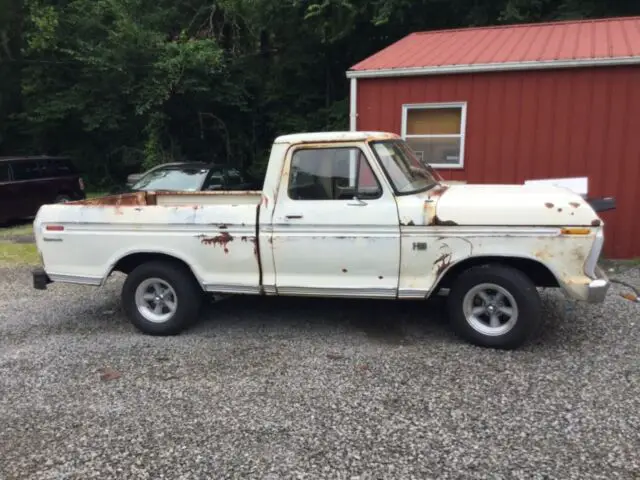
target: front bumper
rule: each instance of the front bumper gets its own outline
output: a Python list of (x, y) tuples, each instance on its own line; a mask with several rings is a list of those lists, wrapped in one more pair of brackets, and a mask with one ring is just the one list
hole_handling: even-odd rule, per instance
[(568, 296), (573, 299), (590, 303), (602, 303), (605, 299), (610, 286), (610, 281), (600, 267), (595, 267), (593, 276), (583, 275), (565, 278), (560, 285)]
[(48, 275), (43, 268), (39, 267), (32, 271), (33, 285), (34, 289), (42, 290), (46, 290), (48, 284), (52, 283), (52, 281)]
[(596, 279), (592, 280), (587, 287), (587, 301), (590, 303), (602, 303), (605, 299), (607, 293), (611, 285), (610, 281), (605, 273), (600, 267), (596, 267), (595, 272)]

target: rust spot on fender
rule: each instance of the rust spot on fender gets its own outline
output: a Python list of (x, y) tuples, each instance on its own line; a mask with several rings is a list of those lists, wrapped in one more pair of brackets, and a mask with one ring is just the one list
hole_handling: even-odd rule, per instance
[(550, 209), (554, 207), (554, 204), (549, 202), (547, 202), (546, 201), (545, 206)]
[(445, 193), (449, 188), (449, 186), (442, 186), (439, 188), (429, 193), (429, 198), (439, 197)]
[(550, 252), (545, 248), (542, 248), (544, 249), (535, 252), (534, 255), (538, 259), (546, 261), (552, 259), (553, 257), (552, 253)]
[(451, 263), (452, 257), (452, 253), (444, 253), (434, 261), (434, 266), (438, 267), (437, 268), (436, 273), (437, 277), (441, 275), (443, 271), (447, 269)]
[(405, 219), (400, 219), (400, 226), (415, 226), (415, 223), (412, 221), (414, 220), (403, 218)]
[(592, 226), (600, 226), (602, 222), (598, 219), (594, 219), (591, 223)]
[(345, 268), (343, 268), (342, 271), (343, 273), (347, 273), (349, 271)]
[(558, 212), (562, 212), (564, 210), (562, 208), (558, 208), (557, 210)]
[(569, 202), (569, 205), (574, 208), (579, 208), (580, 206), (580, 204), (576, 202)]
[(450, 220), (442, 220), (436, 215), (435, 215), (432, 220), (431, 225), (444, 226), (455, 226), (459, 225), (455, 222)]
[(225, 255), (228, 251), (228, 244), (234, 240), (233, 236), (226, 232), (220, 234), (213, 237), (208, 237), (203, 235), (199, 236), (203, 245), (219, 246), (218, 245), (223, 247)]

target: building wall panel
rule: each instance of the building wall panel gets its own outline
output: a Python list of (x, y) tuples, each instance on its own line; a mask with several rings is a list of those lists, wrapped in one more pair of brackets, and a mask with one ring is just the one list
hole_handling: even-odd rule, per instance
[(637, 212), (640, 202), (640, 66), (508, 72), (371, 79), (358, 79), (357, 126), (358, 130), (380, 130), (401, 133), (402, 104), (467, 101), (467, 118), (464, 163), (464, 169), (439, 169), (444, 178), (475, 183), (522, 183), (526, 179), (580, 176), (589, 176), (589, 194), (595, 196), (615, 196), (618, 204), (617, 210), (602, 215), (607, 225), (606, 255), (613, 258), (640, 257), (640, 223)]

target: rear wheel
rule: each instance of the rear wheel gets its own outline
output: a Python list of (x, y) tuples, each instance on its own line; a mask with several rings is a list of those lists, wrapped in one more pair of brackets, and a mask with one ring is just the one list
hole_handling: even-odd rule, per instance
[(536, 331), (541, 321), (541, 301), (535, 286), (525, 274), (514, 268), (501, 265), (491, 264), (471, 268), (460, 275), (455, 281), (451, 289), (448, 300), (448, 307), (451, 324), (458, 335), (476, 345), (493, 348), (512, 349), (519, 347)]
[(134, 269), (126, 278), (122, 291), (122, 301), (123, 307), (128, 317), (137, 329), (147, 334), (156, 335), (174, 335), (179, 333), (197, 319), (202, 301), (202, 291), (189, 269), (178, 263), (166, 261), (153, 261), (141, 265)]

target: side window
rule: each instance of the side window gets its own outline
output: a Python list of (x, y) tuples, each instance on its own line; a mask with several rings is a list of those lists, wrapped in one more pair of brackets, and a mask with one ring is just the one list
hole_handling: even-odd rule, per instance
[(224, 180), (223, 175), (221, 171), (212, 171), (210, 175), (206, 181), (204, 187), (203, 185), (203, 190), (218, 190), (222, 188), (224, 184)]
[(72, 175), (76, 173), (75, 167), (70, 160), (60, 159), (62, 160), (56, 160), (52, 162), (50, 168), (52, 172), (53, 176), (68, 176)]
[(382, 190), (366, 158), (360, 149), (356, 147), (341, 147), (337, 148), (304, 148), (294, 152), (291, 163), (288, 192), (290, 197), (295, 200), (350, 200), (356, 197), (360, 199), (376, 199), (382, 195)]
[(8, 163), (0, 163), (0, 183), (10, 181), (9, 168), (9, 167)]
[(232, 186), (242, 184), (244, 181), (239, 171), (235, 169), (231, 169), (226, 172), (226, 176), (227, 184)]
[(59, 175), (56, 163), (54, 160), (45, 161), (39, 162), (40, 175), (45, 178), (48, 177), (55, 177), (59, 176)]
[(40, 178), (40, 169), (36, 161), (17, 161), (12, 164), (12, 167), (14, 179), (16, 181), (32, 180)]

